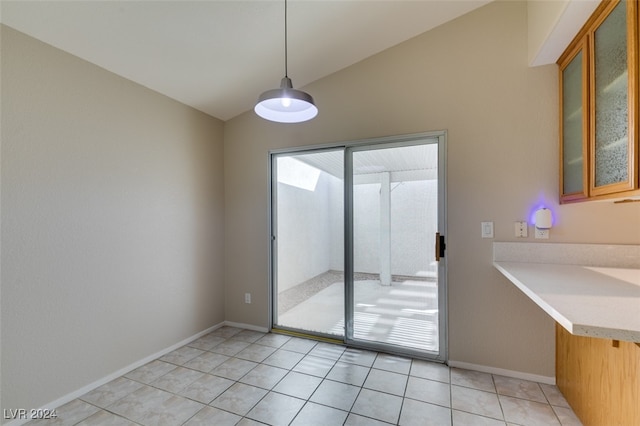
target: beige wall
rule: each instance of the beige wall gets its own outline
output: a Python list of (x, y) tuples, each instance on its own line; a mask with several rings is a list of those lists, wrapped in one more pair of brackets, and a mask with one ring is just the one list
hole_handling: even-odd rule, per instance
[[(640, 243), (640, 205), (603, 203), (558, 206), (558, 144), (557, 66), (527, 67), (527, 7), (525, 2), (495, 2), (306, 87), (316, 100), (321, 113), (311, 122), (285, 126), (264, 121), (249, 112), (225, 123), (225, 244), (226, 320), (268, 327), (268, 150), (273, 149), (436, 130), (448, 130), (448, 220), (449, 356), (454, 361), (548, 377), (554, 377), (554, 322), (492, 267), (492, 240), (480, 238), (480, 222), (495, 221), (495, 241), (515, 241), (513, 221), (525, 219), (540, 201), (552, 208), (558, 218), (549, 242)], [(244, 292), (252, 292), (254, 304), (243, 304)]]
[(1, 284), (2, 306), (2, 408), (38, 408), (173, 345), (224, 320), (223, 249), (223, 123), (197, 111), (3, 26), (1, 35), (2, 59), (1, 183), (2, 259)]

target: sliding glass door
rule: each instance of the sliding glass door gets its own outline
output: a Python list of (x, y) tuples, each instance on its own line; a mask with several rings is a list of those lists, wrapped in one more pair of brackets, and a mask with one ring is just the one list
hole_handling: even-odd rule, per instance
[(324, 149), (271, 153), (272, 183), (272, 247), (273, 327), (342, 340), (351, 345), (441, 360), (445, 359), (445, 262), (436, 255), (436, 234), (444, 234), (444, 133), (437, 133), (359, 142)]
[(272, 154), (272, 261), (274, 288), (273, 297), (274, 325), (284, 329), (304, 331), (319, 335), (343, 338), (344, 334), (344, 194), (344, 150), (340, 148), (298, 153)]
[(347, 319), (346, 338), (348, 342), (362, 344), (388, 351), (426, 353), (438, 357), (440, 350), (439, 267), (434, 248), (436, 234), (439, 230), (439, 159), (437, 138), (403, 143), (381, 144), (347, 148), (348, 191), (347, 208), (350, 231), (347, 235)]

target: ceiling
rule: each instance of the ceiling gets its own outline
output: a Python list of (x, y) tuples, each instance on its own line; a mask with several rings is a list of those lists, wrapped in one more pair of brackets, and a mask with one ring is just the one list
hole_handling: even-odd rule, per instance
[[(6, 25), (222, 120), (227, 120), (253, 108), (258, 95), (264, 91), (278, 87), (284, 74), (284, 1), (261, 0), (203, 1), (15, 1), (1, 0), (0, 5), (0, 21)], [(339, 0), (288, 0), (288, 74), (297, 89), (484, 5), (492, 0)]]

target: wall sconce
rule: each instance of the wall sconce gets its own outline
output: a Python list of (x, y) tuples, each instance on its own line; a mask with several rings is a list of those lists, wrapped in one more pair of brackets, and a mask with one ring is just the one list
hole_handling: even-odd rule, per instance
[(550, 209), (545, 208), (541, 208), (536, 211), (534, 216), (535, 228), (535, 239), (549, 239), (549, 230), (552, 226), (552, 213)]

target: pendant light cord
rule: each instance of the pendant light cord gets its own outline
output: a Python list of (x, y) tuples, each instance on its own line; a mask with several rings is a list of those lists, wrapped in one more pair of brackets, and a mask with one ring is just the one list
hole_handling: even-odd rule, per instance
[(287, 37), (287, 0), (285, 0), (284, 3), (284, 22), (285, 32), (284, 36), (285, 46), (285, 77), (289, 78), (288, 77), (288, 54), (287, 49), (288, 51), (287, 44), (288, 46)]

